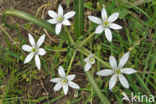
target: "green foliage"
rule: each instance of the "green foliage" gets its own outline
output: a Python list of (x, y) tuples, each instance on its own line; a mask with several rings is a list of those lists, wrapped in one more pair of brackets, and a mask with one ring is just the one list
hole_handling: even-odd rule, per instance
[[(65, 97), (62, 93), (58, 97), (44, 96), (36, 98), (30, 95), (30, 93), (26, 93), (26, 89), (21, 88), (21, 83), (23, 82), (32, 84), (34, 80), (39, 80), (43, 73), (44, 73), (48, 76), (54, 77), (58, 75), (57, 70), (58, 66), (62, 65), (66, 70), (67, 74), (73, 71), (78, 71), (76, 70), (81, 69), (83, 73), (83, 69), (85, 62), (82, 60), (91, 53), (95, 53), (96, 65), (93, 65), (91, 72), (85, 72), (86, 79), (88, 82), (84, 84), (87, 87), (82, 88), (76, 92), (69, 95), (69, 99), (65, 102), (69, 104), (85, 102), (83, 104), (92, 103), (96, 100), (98, 95), (99, 103), (109, 104), (109, 102), (114, 103), (122, 104), (121, 100), (122, 96), (121, 92), (125, 92), (126, 94), (130, 96), (131, 92), (145, 94), (147, 95), (154, 94), (153, 90), (156, 90), (156, 76), (155, 72), (156, 66), (156, 47), (155, 49), (156, 41), (156, 24), (155, 20), (156, 16), (156, 1), (146, 1), (146, 4), (136, 5), (134, 4), (135, 0), (128, 1), (126, 0), (113, 0), (107, 2), (103, 0), (99, 0), (96, 2), (84, 2), (84, 0), (73, 0), (74, 5), (74, 9), (76, 13), (74, 21), (74, 35), (71, 36), (70, 32), (67, 27), (64, 27), (64, 30), (58, 35), (59, 41), (58, 43), (51, 43), (45, 42), (45, 48), (47, 52), (46, 56), (41, 58), (43, 69), (41, 72), (37, 72), (33, 62), (25, 65), (23, 63), (25, 55), (21, 49), (21, 46), (27, 41), (20, 32), (21, 26), (17, 24), (13, 25), (7, 24), (7, 16), (16, 16), (28, 21), (26, 24), (22, 24), (25, 28), (27, 30), (32, 28), (32, 24), (35, 24), (47, 30), (50, 34), (55, 34), (54, 24), (52, 25), (43, 20), (24, 12), (17, 10), (7, 10), (3, 12), (2, 21), (3, 24), (1, 29), (4, 34), (5, 44), (6, 42), (6, 47), (0, 46), (0, 103), (2, 99), (4, 104), (13, 104), (17, 103), (26, 104), (36, 104), (41, 102), (45, 102), (43, 104), (53, 103)], [(124, 89), (122, 87), (119, 83), (115, 86), (111, 93), (108, 89), (109, 77), (105, 77), (103, 78), (95, 76), (95, 73), (100, 70), (110, 67), (108, 63), (108, 59), (110, 55), (117, 56), (121, 57), (126, 51), (130, 51), (130, 58), (126, 66), (136, 69), (139, 73), (132, 75), (126, 75), (130, 85), (130, 90)], [(108, 42), (105, 37), (104, 33), (95, 35), (94, 32), (96, 25), (85, 20), (85, 9), (91, 11), (96, 15), (99, 16), (98, 14), (103, 6), (108, 10), (108, 14), (119, 11), (120, 15), (118, 23), (124, 27), (121, 31), (112, 31), (113, 39), (112, 43)], [(17, 39), (13, 39), (14, 43), (10, 40), (9, 35), (4, 28), (3, 25), (4, 25), (10, 29), (16, 30), (17, 34)], [(67, 0), (67, 7), (69, 7), (70, 0)], [(83, 95), (84, 91), (87, 96), (86, 97)], [(40, 35), (43, 32), (37, 31)], [(73, 94), (77, 97), (73, 98), (73, 96)], [(36, 73), (42, 74), (40, 76)], [(144, 101), (143, 104), (147, 104)]]
[(77, 40), (82, 34), (83, 36), (84, 26), (84, 0), (73, 0), (74, 5), (74, 9), (76, 13), (74, 23), (74, 29)]

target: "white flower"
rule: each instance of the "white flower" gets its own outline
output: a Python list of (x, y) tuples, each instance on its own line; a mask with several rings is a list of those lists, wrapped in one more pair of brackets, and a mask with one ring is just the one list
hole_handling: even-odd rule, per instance
[(30, 45), (31, 43), (31, 46), (27, 45), (23, 45), (22, 48), (24, 51), (29, 52), (30, 52), (29, 56), (28, 54), (24, 62), (24, 64), (25, 64), (31, 61), (34, 56), (35, 56), (35, 62), (38, 69), (40, 70), (41, 66), (41, 64), (39, 56), (40, 54), (42, 56), (46, 54), (46, 51), (42, 48), (39, 47), (43, 44), (43, 43), (45, 39), (45, 34), (43, 34), (38, 40), (36, 44), (35, 41), (32, 35), (30, 33), (28, 34)]
[(63, 9), (61, 5), (59, 5), (58, 10), (58, 14), (54, 11), (53, 10), (49, 10), (48, 12), (49, 16), (53, 18), (54, 19), (49, 19), (48, 22), (52, 24), (56, 24), (55, 31), (57, 35), (61, 32), (62, 24), (65, 25), (69, 26), (70, 25), (71, 25), (68, 19), (74, 16), (75, 15), (75, 11), (71, 11), (67, 13), (64, 14), (63, 11)]
[(129, 85), (127, 79), (122, 75), (125, 74), (131, 74), (137, 72), (137, 71), (131, 68), (123, 68), (123, 67), (126, 63), (128, 59), (129, 55), (129, 52), (128, 52), (124, 54), (120, 60), (118, 67), (117, 64), (116, 59), (112, 56), (109, 57), (109, 62), (112, 68), (113, 69), (105, 69), (100, 71), (95, 74), (97, 74), (101, 76), (107, 76), (112, 75), (112, 76), (109, 82), (109, 89), (111, 90), (115, 85), (117, 81), (117, 77), (118, 77), (120, 82), (125, 88), (129, 88)]
[(72, 87), (70, 88), (79, 89), (80, 88), (79, 85), (78, 85), (71, 80), (75, 80), (73, 79), (77, 76), (73, 74), (66, 76), (64, 69), (61, 65), (58, 70), (58, 72), (61, 78), (54, 78), (49, 81), (56, 83), (57, 83), (54, 87), (53, 89), (56, 91), (60, 90), (63, 86), (64, 95), (65, 94), (66, 95), (68, 91), (68, 86)]
[(95, 31), (95, 34), (99, 34), (103, 32), (104, 31), (105, 31), (105, 35), (107, 39), (107, 40), (112, 41), (112, 34), (110, 28), (112, 29), (119, 30), (117, 29), (122, 29), (122, 26), (121, 26), (117, 24), (113, 23), (118, 18), (119, 14), (118, 12), (112, 14), (111, 16), (107, 17), (107, 13), (104, 7), (101, 12), (102, 19), (99, 18), (94, 16), (88, 16), (89, 20), (97, 24), (98, 24), (98, 25)]
[(92, 57), (95, 55), (91, 54), (86, 58), (83, 60), (86, 62), (85, 69), (84, 67), (85, 71), (87, 71), (91, 68), (92, 64), (96, 63), (95, 62), (95, 59)]

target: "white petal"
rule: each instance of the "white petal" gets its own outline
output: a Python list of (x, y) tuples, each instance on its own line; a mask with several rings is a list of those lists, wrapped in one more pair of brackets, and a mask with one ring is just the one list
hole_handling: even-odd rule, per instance
[(63, 15), (63, 9), (61, 5), (59, 5), (58, 10), (58, 15)]
[(55, 19), (50, 19), (46, 22), (48, 22), (52, 24), (57, 24), (59, 22)]
[(89, 57), (88, 57), (83, 60), (87, 63), (89, 62)]
[(104, 31), (104, 27), (101, 25), (97, 26), (97, 27), (95, 31), (95, 34), (99, 34), (103, 32)]
[(70, 75), (69, 76), (68, 74), (67, 79), (71, 81), (72, 80), (77, 76), (73, 74)]
[(101, 12), (102, 19), (105, 20), (107, 17), (107, 13), (105, 8), (103, 8)]
[(87, 63), (88, 63), (90, 58), (94, 56), (95, 55), (91, 53), (91, 55), (90, 53), (88, 57), (83, 60)]
[(50, 17), (55, 18), (58, 16), (57, 13), (52, 10), (49, 10), (48, 13)]
[(101, 76), (108, 76), (113, 74), (114, 72), (114, 70), (110, 69), (106, 69), (102, 70), (96, 73), (97, 74)]
[(117, 79), (117, 74), (114, 74), (111, 78), (109, 82), (109, 90), (110, 90), (115, 86)]
[(40, 47), (43, 43), (45, 39), (45, 34), (44, 34), (38, 39), (37, 43), (37, 47)]
[(129, 52), (126, 52), (122, 57), (120, 60), (119, 65), (119, 67), (118, 65), (119, 69), (123, 67), (126, 63), (128, 60), (129, 56)]
[(97, 18), (99, 17), (92, 16), (88, 16), (88, 19), (93, 22), (97, 24), (101, 24), (102, 23), (101, 19)]
[(118, 75), (121, 85), (122, 84), (125, 88), (129, 88), (129, 85), (127, 79), (121, 74)]
[(35, 62), (38, 69), (39, 71), (41, 69), (41, 65), (39, 55), (35, 55)]
[(91, 68), (92, 64), (88, 63), (86, 63), (85, 67), (85, 71), (87, 71)]
[(89, 54), (88, 58), (91, 58), (95, 55), (91, 53), (92, 54)]
[(63, 24), (59, 23), (57, 25), (56, 23), (55, 31), (57, 35), (61, 32), (62, 25)]
[(137, 71), (131, 68), (126, 68), (119, 70), (122, 72), (120, 73), (128, 74), (132, 74), (137, 72)]
[(64, 15), (64, 18), (68, 19), (74, 16), (76, 12), (75, 11), (71, 11), (67, 13)]
[(109, 24), (109, 27), (116, 30), (122, 29), (122, 26), (119, 25), (114, 23), (110, 23), (112, 24)]
[(32, 59), (35, 53), (33, 52), (31, 52), (26, 58), (24, 62), (24, 64), (30, 62)]
[(108, 21), (111, 22), (115, 22), (113, 21), (117, 20), (118, 16), (119, 18), (119, 13), (117, 12), (115, 13), (113, 13), (110, 17), (109, 15)]
[(46, 54), (46, 52), (43, 48), (39, 48), (38, 53), (38, 54), (42, 56)]
[(68, 84), (64, 84), (66, 85), (63, 85), (63, 89), (65, 96), (67, 94), (68, 90)]
[(34, 39), (32, 35), (29, 33), (28, 35), (30, 44), (33, 46), (35, 46), (35, 44), (36, 44)]
[(71, 24), (68, 19), (64, 19), (62, 24), (68, 26), (72, 25)]
[(61, 83), (57, 83), (54, 87), (53, 90), (56, 91), (60, 90), (62, 88), (62, 84)]
[(109, 62), (112, 68), (115, 69), (117, 68), (117, 63), (115, 58), (113, 57), (115, 56), (110, 56), (109, 58)]
[(80, 88), (79, 85), (71, 81), (68, 82), (68, 83), (71, 88), (78, 89)]
[(27, 52), (31, 52), (32, 51), (32, 47), (28, 45), (24, 45), (23, 44), (22, 49)]
[(90, 53), (88, 57), (93, 57), (95, 55), (91, 53), (91, 55)]
[(112, 40), (112, 34), (110, 29), (109, 28), (105, 28), (105, 35), (107, 40), (111, 42)]
[(59, 82), (63, 79), (61, 78), (54, 78), (49, 81), (51, 82), (58, 83)]
[(58, 72), (61, 77), (65, 77), (66, 75), (63, 67), (61, 65), (60, 67), (59, 65)]
[(91, 59), (93, 60), (91, 64), (94, 64), (96, 62), (94, 58)]

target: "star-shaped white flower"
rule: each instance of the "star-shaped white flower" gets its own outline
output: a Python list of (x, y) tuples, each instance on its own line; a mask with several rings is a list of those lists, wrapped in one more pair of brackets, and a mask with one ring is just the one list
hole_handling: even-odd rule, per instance
[(91, 54), (86, 58), (83, 60), (86, 62), (85, 69), (84, 67), (85, 71), (87, 71), (91, 68), (92, 64), (96, 63), (95, 62), (95, 59), (93, 58), (94, 54)]
[(24, 64), (25, 64), (31, 61), (34, 56), (35, 56), (35, 61), (36, 65), (39, 70), (41, 69), (41, 64), (39, 56), (40, 54), (42, 56), (46, 54), (46, 51), (42, 48), (39, 47), (43, 44), (43, 43), (45, 39), (45, 34), (43, 34), (38, 40), (36, 44), (35, 41), (32, 35), (30, 33), (28, 34), (30, 45), (31, 43), (31, 46), (27, 45), (23, 45), (22, 48), (24, 51), (29, 52), (30, 52), (29, 56), (28, 54), (24, 62)]
[(107, 40), (112, 41), (112, 33), (110, 29), (111, 28), (112, 29), (119, 30), (117, 29), (122, 29), (122, 26), (121, 26), (117, 24), (113, 23), (116, 19), (117, 21), (118, 16), (119, 18), (119, 13), (117, 12), (112, 14), (111, 16), (107, 17), (107, 13), (104, 7), (101, 12), (102, 19), (99, 18), (94, 16), (88, 16), (89, 20), (97, 24), (98, 24), (98, 25), (95, 31), (95, 34), (99, 34), (103, 32), (104, 31), (105, 31), (105, 35)]
[(68, 91), (68, 86), (72, 87), (70, 88), (79, 89), (80, 88), (78, 84), (75, 83), (71, 80), (75, 80), (73, 79), (77, 76), (73, 74), (69, 75), (66, 76), (64, 69), (61, 65), (58, 70), (58, 72), (61, 78), (54, 78), (49, 81), (56, 83), (57, 83), (54, 87), (53, 89), (56, 91), (60, 90), (63, 86), (64, 95), (65, 94), (66, 95)]
[(105, 69), (100, 71), (95, 74), (97, 74), (101, 76), (107, 76), (112, 75), (112, 76), (109, 82), (109, 89), (111, 90), (115, 85), (117, 81), (117, 79), (118, 77), (120, 82), (125, 88), (129, 88), (129, 85), (127, 79), (122, 75), (125, 74), (131, 74), (137, 72), (137, 71), (131, 68), (123, 68), (123, 67), (126, 63), (129, 57), (129, 52), (128, 52), (124, 54), (120, 60), (118, 67), (117, 64), (116, 59), (112, 56), (109, 57), (109, 62), (112, 68), (113, 69)]
[(52, 24), (56, 24), (55, 31), (57, 35), (61, 32), (62, 25), (66, 25), (67, 26), (71, 25), (71, 24), (68, 19), (74, 16), (75, 15), (75, 11), (71, 11), (67, 13), (64, 14), (63, 9), (61, 5), (59, 5), (58, 10), (58, 14), (54, 11), (53, 10), (49, 10), (48, 12), (49, 16), (53, 18), (54, 19), (49, 19), (48, 22)]

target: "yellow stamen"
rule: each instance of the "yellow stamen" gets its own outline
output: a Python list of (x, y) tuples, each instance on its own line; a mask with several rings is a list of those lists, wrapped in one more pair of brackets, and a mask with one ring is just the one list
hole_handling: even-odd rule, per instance
[(104, 25), (107, 26), (109, 23), (106, 21), (105, 23), (104, 21)]
[(58, 21), (62, 21), (62, 17), (58, 17)]
[(93, 57), (92, 59), (91, 57), (89, 60), (90, 63), (93, 63), (94, 61)]
[(116, 70), (116, 73), (119, 74), (122, 72), (120, 70)]
[(37, 50), (34, 48), (33, 47), (32, 52), (35, 52)]
[(62, 84), (66, 84), (67, 82), (66, 78), (65, 80), (64, 78), (62, 81)]

